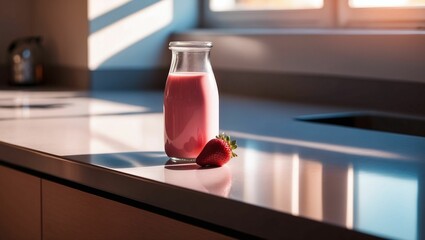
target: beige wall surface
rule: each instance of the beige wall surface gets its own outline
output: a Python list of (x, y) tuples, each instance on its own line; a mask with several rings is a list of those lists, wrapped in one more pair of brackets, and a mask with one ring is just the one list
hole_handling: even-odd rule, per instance
[(7, 49), (9, 45), (14, 39), (31, 35), (39, 35), (43, 37), (43, 43), (45, 60), (47, 65), (65, 65), (71, 67), (87, 67), (87, 42), (88, 32), (87, 9), (87, 0), (57, 0), (53, 1), (45, 0), (0, 0), (0, 65), (6, 64), (7, 56)]
[[(13, 39), (30, 35), (38, 35), (43, 38), (44, 56), (46, 65), (63, 66), (88, 69), (90, 59), (99, 59), (90, 69), (146, 69), (160, 67), (168, 67), (169, 63), (168, 37), (173, 32), (195, 28), (198, 21), (198, 4), (197, 0), (178, 1), (174, 0), (140, 0), (136, 1), (122, 0), (107, 1), (99, 0), (13, 0), (0, 0), (0, 66), (6, 63), (7, 47)], [(103, 10), (95, 16), (90, 16), (90, 11)], [(116, 6), (108, 10), (101, 8), (112, 4)]]
[[(169, 35), (176, 31), (182, 31), (196, 27), (198, 23), (199, 11), (199, 2), (195, 0), (114, 0), (110, 1), (100, 0), (0, 0), (0, 78), (4, 79), (6, 70), (7, 48), (11, 41), (16, 38), (35, 35), (42, 36), (43, 56), (46, 67), (45, 82), (67, 82), (66, 77), (72, 82), (86, 82), (88, 70), (114, 71), (118, 73), (111, 77), (109, 73), (100, 75), (102, 86), (110, 80), (121, 85), (121, 72), (129, 72), (138, 85), (145, 78), (155, 78), (151, 73), (148, 77), (144, 71), (154, 71), (167, 68), (170, 62), (170, 52), (168, 48)], [(91, 75), (91, 80), (99, 77)]]
[(44, 37), (44, 43), (46, 59), (46, 64), (53, 65), (61, 65), (65, 66), (87, 68), (87, 42), (88, 32), (87, 9), (87, 0), (57, 0), (53, 1), (49, 0), (32, 0), (35, 1), (33, 12), (32, 30), (33, 34), (40, 35)]
[(7, 58), (7, 49), (9, 45), (13, 39), (29, 35), (31, 32), (31, 26), (30, 26), (32, 11), (31, 11), (33, 0), (0, 0), (0, 65), (6, 64)]

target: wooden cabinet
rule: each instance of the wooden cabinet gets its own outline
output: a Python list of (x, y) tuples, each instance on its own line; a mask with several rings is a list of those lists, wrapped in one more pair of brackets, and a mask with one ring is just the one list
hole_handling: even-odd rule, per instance
[(49, 240), (52, 239), (113, 239), (227, 239), (228, 237), (205, 229), (194, 226), (166, 217), (88, 193), (52, 182), (46, 180), (42, 180), (43, 207), (42, 211), (43, 219), (43, 239)]
[(37, 177), (8, 168), (0, 165), (0, 239), (41, 239), (41, 179)]
[(54, 239), (91, 239), (214, 239), (229, 239), (227, 236), (144, 210), (69, 187), (15, 170), (0, 165), (0, 239), (43, 239), (47, 240)]

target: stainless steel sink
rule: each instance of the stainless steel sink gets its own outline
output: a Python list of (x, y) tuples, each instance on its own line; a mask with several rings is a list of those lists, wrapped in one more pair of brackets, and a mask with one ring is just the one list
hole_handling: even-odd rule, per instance
[(425, 137), (425, 120), (424, 118), (396, 115), (383, 114), (379, 113), (368, 113), (370, 112), (363, 113), (337, 113), (327, 114), (309, 115), (297, 117), (296, 120), (325, 124), (337, 125), (341, 126), (388, 132)]

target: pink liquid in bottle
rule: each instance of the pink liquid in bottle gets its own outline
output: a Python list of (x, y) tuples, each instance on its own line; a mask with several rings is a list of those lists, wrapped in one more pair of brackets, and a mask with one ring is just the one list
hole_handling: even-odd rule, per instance
[(202, 72), (177, 72), (175, 73), (170, 73), (168, 77), (165, 90), (164, 101), (165, 133), (165, 152), (169, 157), (179, 159), (192, 159), (197, 157), (207, 142), (218, 134), (219, 128), (219, 119), (218, 92), (216, 83), (213, 75)]

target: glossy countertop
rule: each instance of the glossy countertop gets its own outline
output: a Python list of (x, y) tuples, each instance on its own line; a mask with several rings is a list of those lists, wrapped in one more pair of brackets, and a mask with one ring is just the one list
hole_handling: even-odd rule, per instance
[(201, 168), (193, 163), (176, 164), (169, 160), (163, 150), (162, 92), (149, 91), (141, 92), (100, 92), (86, 93), (76, 92), (0, 91), (0, 159), (5, 162), (48, 174), (170, 211), (255, 236), (269, 238), (313, 236), (307, 233), (324, 233), (324, 236), (333, 236), (377, 237), (400, 239), (425, 239), (425, 138), (414, 136), (298, 121), (296, 117), (315, 114), (350, 112), (363, 110), (272, 101), (225, 95), (220, 96), (220, 129), (238, 140), (237, 157), (224, 166), (217, 168)]

